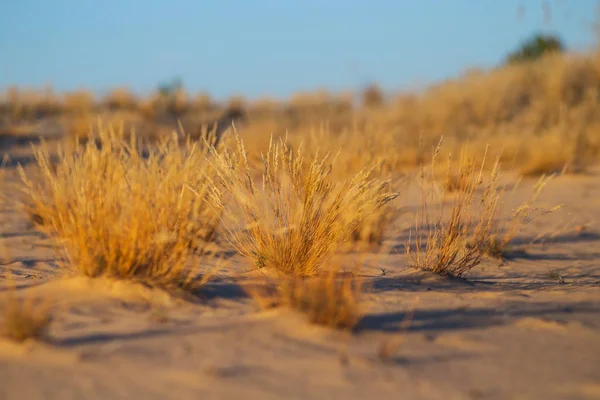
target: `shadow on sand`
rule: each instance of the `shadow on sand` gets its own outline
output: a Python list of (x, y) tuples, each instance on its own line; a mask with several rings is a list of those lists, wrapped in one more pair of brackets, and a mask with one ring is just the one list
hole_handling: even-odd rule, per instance
[[(492, 327), (512, 322), (517, 319), (526, 317), (549, 318), (558, 318), (565, 315), (571, 315), (575, 312), (579, 314), (600, 315), (600, 305), (590, 302), (583, 302), (567, 304), (529, 303), (514, 303), (506, 309), (488, 308), (444, 308), (429, 310), (417, 310), (411, 318), (408, 312), (392, 312), (369, 314), (362, 319), (357, 328), (358, 331), (373, 331), (396, 332), (404, 331), (413, 332), (431, 333), (435, 334), (447, 331), (453, 331)], [(410, 325), (405, 321), (410, 319)]]

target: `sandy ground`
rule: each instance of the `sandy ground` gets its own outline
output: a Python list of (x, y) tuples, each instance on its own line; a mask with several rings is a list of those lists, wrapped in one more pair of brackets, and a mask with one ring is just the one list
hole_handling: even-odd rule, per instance
[[(33, 230), (25, 216), (5, 208), (0, 213), (0, 245), (3, 249), (0, 266), (0, 299), (7, 294), (7, 281), (16, 282), (19, 294), (38, 295), (52, 302), (55, 312), (47, 343), (30, 342), (20, 345), (0, 340), (0, 399), (277, 399), (600, 399), (600, 237), (595, 222), (600, 216), (600, 173), (593, 170), (589, 175), (557, 178), (545, 190), (542, 204), (566, 204), (565, 208), (526, 228), (517, 239), (517, 246), (525, 246), (525, 252), (516, 252), (507, 261), (488, 260), (470, 274), (467, 281), (443, 278), (408, 269), (402, 246), (409, 220), (379, 251), (346, 254), (347, 262), (364, 261), (363, 273), (371, 288), (364, 298), (366, 314), (354, 335), (308, 325), (302, 316), (284, 310), (258, 311), (230, 277), (246, 269), (244, 261), (233, 258), (217, 279), (205, 288), (201, 299), (191, 302), (174, 299), (163, 293), (125, 283), (86, 280), (64, 274), (47, 238)], [(534, 182), (525, 180), (515, 192), (514, 204), (525, 200)], [(26, 164), (30, 159), (25, 147), (12, 148), (11, 156)], [(402, 201), (409, 211), (418, 204), (415, 197), (406, 195)], [(541, 233), (552, 233), (538, 244), (529, 243)], [(381, 349), (393, 349), (391, 357), (380, 358)], [(8, 165), (8, 179), (17, 179), (16, 170)], [(548, 274), (554, 270), (561, 278)]]

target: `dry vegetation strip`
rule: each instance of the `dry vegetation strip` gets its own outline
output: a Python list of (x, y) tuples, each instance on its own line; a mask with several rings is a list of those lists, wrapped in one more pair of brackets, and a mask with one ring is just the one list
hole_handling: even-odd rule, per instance
[[(460, 77), (437, 84), (419, 93), (401, 93), (387, 100), (375, 86), (364, 91), (362, 106), (353, 106), (353, 95), (322, 92), (294, 94), (287, 102), (265, 99), (252, 102), (232, 98), (229, 103), (241, 105), (248, 110), (252, 121), (247, 131), (261, 151), (266, 151), (269, 132), (281, 133), (288, 128), (291, 133), (306, 133), (315, 125), (327, 120), (332, 132), (340, 133), (357, 125), (365, 133), (360, 141), (367, 150), (375, 145), (379, 154), (385, 154), (389, 164), (397, 170), (402, 165), (418, 166), (422, 159), (418, 153), (418, 134), (429, 144), (433, 145), (441, 135), (457, 141), (459, 147), (467, 139), (480, 145), (489, 144), (505, 149), (503, 161), (515, 159), (515, 166), (525, 175), (538, 175), (564, 171), (580, 173), (599, 160), (600, 150), (598, 95), (600, 91), (600, 52), (596, 50), (581, 54), (551, 54), (534, 61), (515, 64), (483, 71), (471, 71)], [(140, 99), (123, 89), (117, 89), (104, 99), (95, 102), (90, 93), (80, 92), (59, 96), (50, 90), (33, 92), (11, 87), (0, 104), (0, 112), (10, 121), (37, 120), (41, 116), (64, 115), (67, 120), (74, 119), (74, 131), (88, 130), (87, 116), (98, 114), (120, 113), (135, 122), (145, 121), (147, 130), (161, 130), (156, 127), (162, 115), (169, 114), (185, 119), (210, 120), (223, 111), (223, 105), (215, 103), (207, 95), (189, 96), (180, 88), (169, 93), (157, 92), (152, 98)]]

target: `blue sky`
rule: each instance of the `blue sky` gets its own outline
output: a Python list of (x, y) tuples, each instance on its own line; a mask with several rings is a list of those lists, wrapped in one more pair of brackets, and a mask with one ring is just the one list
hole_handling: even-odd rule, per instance
[[(325, 88), (334, 91), (359, 88), (371, 82), (377, 82), (387, 90), (415, 87), (456, 75), (470, 66), (486, 67), (495, 65), (525, 37), (539, 31), (559, 34), (569, 47), (579, 49), (594, 45), (594, 36), (590, 26), (595, 16), (596, 0), (548, 0), (552, 10), (550, 23), (545, 23), (542, 1), (535, 0), (186, 0), (5, 0), (0, 3), (0, 89), (13, 85), (35, 88), (50, 84), (58, 91), (88, 88), (100, 93), (117, 86), (126, 86), (141, 94), (150, 92), (161, 82), (179, 76), (190, 93), (203, 91), (221, 99), (236, 93), (254, 98), (262, 95), (284, 97), (295, 91)], [(520, 4), (526, 8), (522, 19), (517, 17)]]

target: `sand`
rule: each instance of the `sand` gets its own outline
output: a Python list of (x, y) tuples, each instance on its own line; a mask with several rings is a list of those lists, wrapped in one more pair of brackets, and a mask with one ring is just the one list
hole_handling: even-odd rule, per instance
[[(586, 175), (557, 177), (545, 190), (541, 204), (565, 204), (564, 208), (527, 227), (516, 239), (517, 250), (506, 261), (487, 260), (463, 280), (445, 278), (410, 269), (402, 247), (411, 220), (402, 222), (381, 249), (343, 255), (347, 262), (364, 261), (363, 276), (371, 288), (364, 296), (365, 315), (354, 334), (309, 325), (303, 316), (287, 310), (260, 311), (240, 290), (233, 277), (243, 281), (248, 266), (236, 255), (203, 291), (201, 297), (188, 302), (155, 290), (131, 283), (84, 279), (65, 272), (48, 239), (34, 229), (24, 214), (8, 209), (0, 211), (0, 244), (3, 250), (0, 266), (0, 301), (7, 296), (9, 282), (16, 284), (18, 295), (39, 296), (51, 303), (54, 317), (46, 342), (30, 341), (20, 344), (0, 339), (0, 399), (338, 399), (600, 399), (600, 237), (596, 223), (600, 215), (600, 169)], [(517, 204), (525, 200), (535, 181), (523, 180), (511, 201)], [(409, 214), (419, 204), (416, 196), (408, 194), (401, 199)], [(10, 150), (22, 163), (31, 160), (23, 147)], [(18, 179), (14, 165), (6, 169), (8, 181)], [(542, 233), (547, 235), (536, 243), (530, 242)]]

